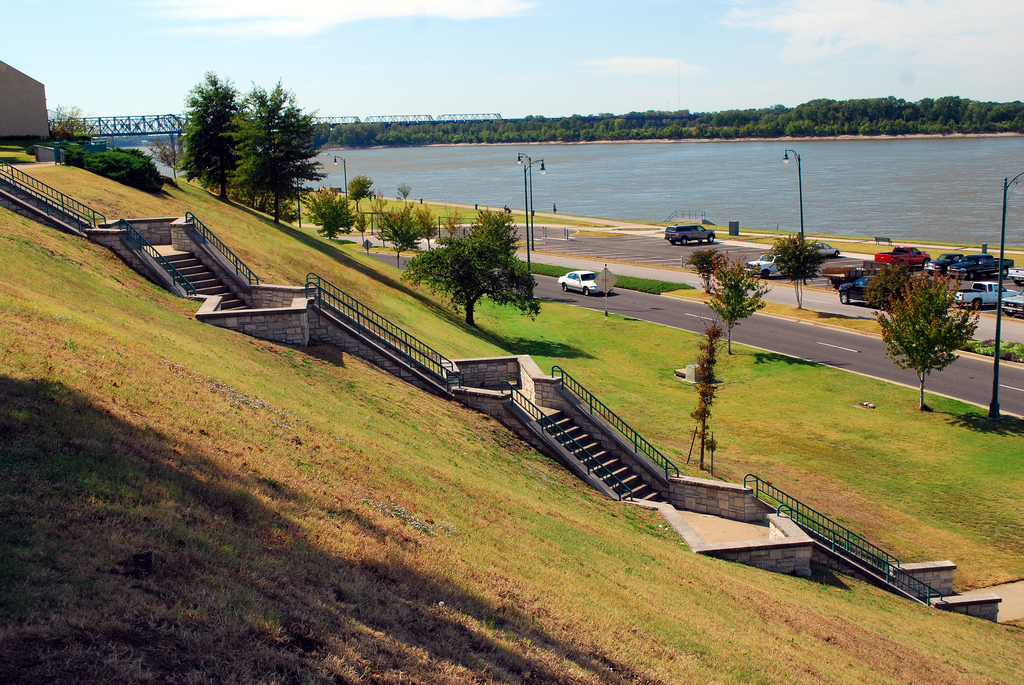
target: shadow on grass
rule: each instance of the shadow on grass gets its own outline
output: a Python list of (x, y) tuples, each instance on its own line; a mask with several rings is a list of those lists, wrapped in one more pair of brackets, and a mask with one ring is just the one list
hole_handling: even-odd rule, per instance
[(812, 561), (810, 565), (811, 571), (810, 580), (819, 584), (838, 588), (844, 590), (848, 590), (851, 588), (837, 574), (827, 567)]
[(966, 412), (959, 414), (945, 413), (946, 421), (952, 426), (966, 429), (974, 432), (1002, 436), (1024, 436), (1024, 421), (1015, 417), (1005, 416), (997, 420), (990, 419), (987, 415), (971, 412)]
[[(369, 505), (328, 496), (325, 511), (305, 493), (244, 465), (268, 462), (243, 443), (210, 444), (201, 425), (182, 424), (176, 437), (148, 428), (145, 415), (128, 422), (62, 383), (0, 376), (0, 580), (0, 609), (4, 630), (0, 646), (0, 682), (200, 681), (351, 682), (449, 682), (453, 670), (466, 670), (465, 681), (573, 683), (583, 680), (604, 683), (653, 683), (652, 679), (578, 638), (567, 625), (548, 632), (511, 597), (481, 586), (464, 586), (439, 569), (410, 565), (428, 536)], [(338, 526), (328, 537), (346, 539), (347, 556), (320, 547), (316, 520)], [(221, 446), (237, 454), (242, 469), (231, 468)], [(254, 409), (248, 421), (270, 420)]]
[(819, 364), (794, 357), (776, 353), (760, 351), (754, 351), (753, 356), (756, 364), (762, 364), (783, 363), (795, 366), (820, 366)]
[(592, 355), (574, 346), (559, 342), (543, 340), (533, 340), (525, 338), (503, 339), (493, 337), (493, 343), (502, 347), (514, 355), (522, 355), (526, 354), (551, 358), (580, 359), (593, 359)]

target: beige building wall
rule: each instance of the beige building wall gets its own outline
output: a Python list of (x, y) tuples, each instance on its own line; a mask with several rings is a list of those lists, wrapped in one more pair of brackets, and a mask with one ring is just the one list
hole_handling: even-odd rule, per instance
[(3, 62), (0, 62), (0, 137), (28, 137), (35, 136), (46, 138), (49, 134), (44, 85)]

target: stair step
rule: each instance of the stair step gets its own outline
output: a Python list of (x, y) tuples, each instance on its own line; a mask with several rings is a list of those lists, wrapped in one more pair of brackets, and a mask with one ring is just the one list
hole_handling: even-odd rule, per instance
[(197, 293), (207, 295), (221, 295), (230, 294), (231, 291), (225, 286), (221, 285), (212, 286), (201, 288), (196, 287)]

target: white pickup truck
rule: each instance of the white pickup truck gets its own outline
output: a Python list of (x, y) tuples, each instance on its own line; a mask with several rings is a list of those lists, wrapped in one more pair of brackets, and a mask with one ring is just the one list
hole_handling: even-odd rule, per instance
[(986, 305), (996, 305), (998, 297), (998, 288), (1002, 288), (1004, 301), (1005, 299), (1021, 294), (993, 282), (976, 282), (969, 288), (958, 291), (955, 300), (955, 304), (960, 307), (968, 307), (977, 310)]
[(1015, 268), (1010, 268), (1007, 273), (1007, 278), (1011, 279), (1017, 285), (1024, 285), (1024, 267), (1019, 267)]
[(763, 254), (756, 260), (747, 262), (746, 265), (749, 270), (757, 272), (762, 278), (766, 279), (773, 275), (778, 274), (779, 270), (775, 262), (775, 256), (768, 254)]

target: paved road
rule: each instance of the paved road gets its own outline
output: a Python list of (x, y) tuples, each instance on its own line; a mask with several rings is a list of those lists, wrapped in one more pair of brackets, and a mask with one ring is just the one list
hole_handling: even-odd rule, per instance
[[(537, 250), (531, 254), (535, 262), (568, 266), (572, 268), (600, 270), (607, 261), (618, 260), (636, 264), (611, 263), (609, 268), (617, 274), (659, 279), (699, 286), (699, 278), (690, 271), (645, 267), (641, 264), (679, 267), (681, 257), (708, 245), (671, 246), (664, 239), (653, 236), (615, 236), (606, 238), (578, 237), (567, 242), (563, 240), (537, 240)], [(810, 281), (812, 288), (804, 289), (803, 306), (808, 309), (855, 318), (873, 319), (872, 309), (862, 305), (841, 305), (837, 294), (829, 287), (826, 279), (818, 278)], [(796, 307), (794, 290), (790, 282), (774, 276), (768, 281), (772, 287), (765, 300)], [(718, 249), (747, 261), (756, 259), (765, 247), (725, 241), (715, 243)], [(1001, 336), (1003, 341), (1024, 343), (1024, 321), (1004, 316)], [(991, 308), (986, 308), (982, 313), (976, 335), (976, 339), (991, 339), (995, 337), (995, 318)], [(826, 266), (859, 265), (865, 255), (852, 257), (831, 258)], [(1007, 287), (1020, 289), (1007, 280)], [(525, 259), (524, 252), (519, 255)]]
[[(917, 376), (911, 371), (900, 370), (886, 355), (884, 343), (876, 337), (763, 315), (755, 314), (733, 330), (733, 340), (738, 343), (918, 388)], [(708, 308), (702, 303), (624, 290), (614, 290), (608, 299), (608, 312), (671, 326), (694, 332), (702, 332), (704, 325), (711, 321)], [(963, 357), (945, 370), (932, 373), (926, 381), (926, 391), (946, 395), (988, 407), (992, 390), (992, 362)], [(1024, 370), (1001, 365), (1000, 404), (1003, 412), (1024, 416)], [(562, 292), (553, 277), (535, 276), (538, 284), (535, 293), (541, 299), (603, 311), (605, 304), (602, 298)]]
[[(884, 343), (876, 337), (845, 330), (819, 326), (759, 314), (755, 314), (733, 330), (733, 340), (738, 343), (918, 388), (917, 378), (913, 372), (898, 369), (886, 355)], [(614, 290), (608, 299), (608, 312), (700, 333), (710, 320), (708, 308), (703, 303), (624, 290)], [(931, 374), (926, 381), (926, 391), (945, 395), (986, 407), (991, 400), (993, 362), (963, 357), (946, 369)], [(1024, 417), (1024, 369), (1001, 365), (1000, 411)], [(535, 293), (540, 299), (604, 311), (604, 299), (561, 291), (555, 278), (537, 275)], [(370, 253), (385, 263), (394, 264), (394, 256), (382, 253)]]

